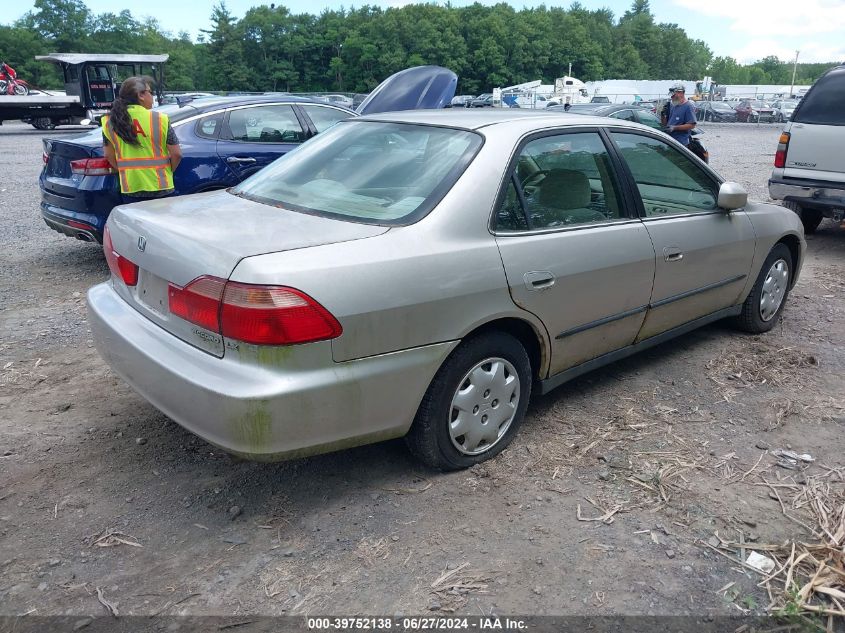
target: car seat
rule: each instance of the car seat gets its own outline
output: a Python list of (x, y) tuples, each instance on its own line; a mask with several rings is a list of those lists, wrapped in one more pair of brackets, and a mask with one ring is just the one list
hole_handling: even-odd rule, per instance
[(259, 142), (283, 142), (284, 138), (282, 132), (274, 128), (268, 127), (264, 127), (261, 131), (259, 138)]
[(594, 222), (608, 220), (605, 215), (589, 207), (592, 194), (589, 179), (583, 172), (566, 169), (553, 169), (548, 172), (535, 191), (529, 204), (533, 223), (535, 227)]

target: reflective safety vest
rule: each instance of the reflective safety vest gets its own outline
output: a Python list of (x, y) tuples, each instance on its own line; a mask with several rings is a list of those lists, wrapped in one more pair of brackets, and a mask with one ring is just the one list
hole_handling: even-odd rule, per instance
[(132, 104), (127, 107), (139, 144), (135, 145), (128, 143), (116, 134), (110, 122), (110, 116), (102, 116), (102, 133), (111, 143), (114, 148), (122, 193), (127, 194), (143, 191), (162, 191), (174, 188), (173, 175), (166, 144), (167, 135), (169, 127), (169, 117), (165, 114), (149, 110), (139, 105)]

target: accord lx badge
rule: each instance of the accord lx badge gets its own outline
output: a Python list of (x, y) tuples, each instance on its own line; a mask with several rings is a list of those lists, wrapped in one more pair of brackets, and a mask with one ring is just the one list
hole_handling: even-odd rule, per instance
[(146, 240), (143, 236), (139, 236), (137, 245), (139, 250), (139, 251), (144, 252), (146, 247)]

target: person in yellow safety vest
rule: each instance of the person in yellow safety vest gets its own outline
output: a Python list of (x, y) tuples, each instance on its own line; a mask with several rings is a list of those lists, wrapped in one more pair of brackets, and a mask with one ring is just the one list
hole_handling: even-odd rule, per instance
[(181, 148), (166, 114), (152, 110), (154, 102), (152, 91), (153, 80), (149, 77), (130, 77), (121, 84), (118, 98), (114, 100), (110, 114), (102, 117), (102, 131), (104, 138), (104, 153), (109, 163), (118, 172), (121, 192), (127, 197), (138, 198), (158, 198), (172, 194), (174, 190), (173, 175), (181, 159)]

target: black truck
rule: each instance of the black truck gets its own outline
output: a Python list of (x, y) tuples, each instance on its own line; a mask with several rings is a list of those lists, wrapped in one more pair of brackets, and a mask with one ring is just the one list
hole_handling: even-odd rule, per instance
[(131, 76), (148, 75), (154, 79), (157, 99), (161, 101), (165, 81), (164, 67), (169, 55), (99, 54), (55, 53), (36, 57), (36, 60), (56, 63), (62, 72), (64, 83), (64, 94), (50, 94), (48, 90), (24, 96), (0, 95), (0, 124), (6, 120), (21, 120), (38, 129), (53, 129), (58, 125), (95, 123), (109, 110), (123, 80)]

